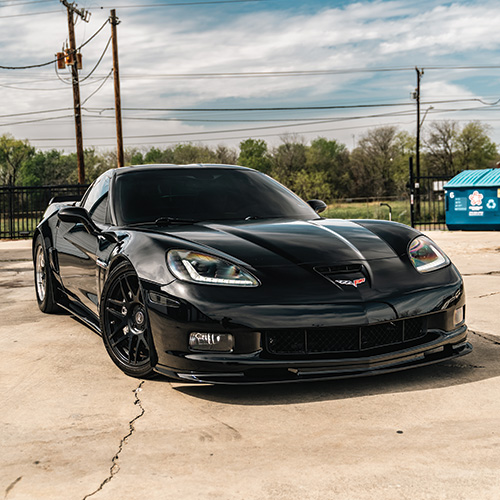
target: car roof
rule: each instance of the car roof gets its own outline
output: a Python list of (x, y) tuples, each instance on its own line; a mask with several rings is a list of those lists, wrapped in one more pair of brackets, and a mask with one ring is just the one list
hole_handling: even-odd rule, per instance
[(236, 165), (216, 164), (205, 164), (199, 163), (197, 164), (189, 164), (185, 165), (171, 164), (156, 164), (138, 165), (123, 167), (115, 169), (115, 175), (119, 175), (131, 172), (156, 170), (159, 169), (184, 169), (195, 170), (209, 168), (251, 171), (254, 170), (246, 167)]

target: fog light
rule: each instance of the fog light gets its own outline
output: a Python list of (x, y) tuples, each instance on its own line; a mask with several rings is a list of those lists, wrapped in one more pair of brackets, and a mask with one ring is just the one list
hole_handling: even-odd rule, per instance
[(454, 320), (455, 326), (457, 326), (463, 322), (465, 318), (465, 306), (463, 306), (458, 309), (455, 310), (454, 316)]
[(191, 332), (189, 339), (189, 345), (192, 350), (225, 352), (229, 352), (233, 350), (234, 344), (234, 338), (232, 334), (218, 333), (209, 333)]

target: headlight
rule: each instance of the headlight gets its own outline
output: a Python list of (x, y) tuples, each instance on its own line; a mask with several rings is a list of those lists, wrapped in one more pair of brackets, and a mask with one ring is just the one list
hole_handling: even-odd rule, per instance
[(170, 250), (167, 254), (167, 262), (170, 269), (176, 278), (193, 283), (198, 283), (216, 285), (246, 287), (255, 287), (259, 285), (259, 281), (247, 271), (242, 269), (238, 266), (229, 262), (213, 256), (197, 252), (186, 250)]
[(424, 236), (419, 236), (413, 240), (410, 244), (408, 252), (411, 261), (414, 266), (419, 272), (423, 273), (436, 270), (447, 266), (450, 262), (449, 258), (428, 238)]

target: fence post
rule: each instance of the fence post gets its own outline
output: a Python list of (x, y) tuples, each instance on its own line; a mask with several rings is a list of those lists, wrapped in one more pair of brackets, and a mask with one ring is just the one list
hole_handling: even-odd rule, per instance
[(10, 239), (14, 239), (14, 205), (13, 201), (14, 189), (12, 186), (8, 186), (8, 192), (9, 214), (9, 237)]
[(413, 157), (409, 157), (409, 177), (410, 199), (410, 221), (411, 227), (415, 228), (415, 206), (414, 204), (415, 200), (415, 189), (414, 178), (413, 161)]

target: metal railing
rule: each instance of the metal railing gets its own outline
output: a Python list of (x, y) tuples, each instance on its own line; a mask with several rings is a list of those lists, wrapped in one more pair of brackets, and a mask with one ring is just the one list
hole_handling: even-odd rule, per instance
[(56, 186), (26, 187), (8, 186), (0, 187), (0, 239), (17, 239), (28, 238), (33, 235), (35, 229), (42, 217), (51, 199), (57, 196), (75, 196), (83, 193), (87, 186), (77, 185), (60, 185)]

